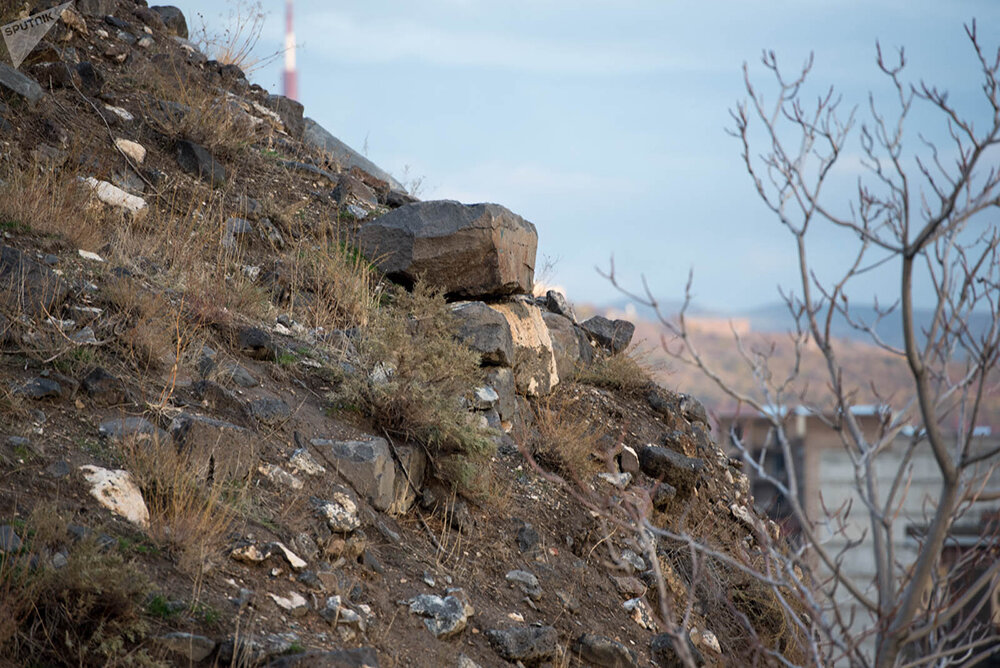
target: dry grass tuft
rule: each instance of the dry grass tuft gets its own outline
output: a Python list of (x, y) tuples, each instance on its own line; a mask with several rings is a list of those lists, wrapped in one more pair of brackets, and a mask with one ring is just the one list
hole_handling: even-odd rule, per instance
[[(6, 658), (15, 665), (114, 666), (136, 665), (149, 666), (161, 665), (154, 661), (138, 646), (150, 629), (143, 615), (143, 602), (148, 590), (147, 582), (133, 562), (126, 561), (116, 552), (101, 548), (94, 533), (74, 543), (69, 538), (66, 521), (49, 509), (32, 513), (21, 532), (25, 545), (20, 553), (0, 556), (0, 632), (0, 658)], [(59, 550), (67, 554), (67, 563), (59, 568), (52, 567), (50, 559)]]
[(240, 506), (240, 498), (247, 490), (222, 481), (207, 483), (196, 478), (188, 457), (181, 453), (171, 443), (160, 443), (155, 440), (138, 442), (127, 442), (121, 446), (125, 468), (131, 472), (140, 487), (150, 513), (150, 538), (170, 555), (180, 571), (196, 579), (212, 568), (221, 555), (226, 536), (238, 516), (235, 508)]
[(597, 354), (592, 364), (579, 369), (573, 380), (580, 383), (608, 389), (627, 394), (635, 394), (646, 390), (658, 368), (651, 358), (651, 351), (633, 346), (626, 351), (616, 355)]
[(324, 244), (300, 243), (286, 254), (285, 261), (291, 269), (291, 309), (298, 320), (309, 326), (330, 329), (344, 329), (367, 326), (371, 314), (377, 309), (382, 292), (377, 274), (359, 252), (343, 243), (331, 241)]
[(596, 457), (599, 449), (598, 443), (602, 435), (588, 417), (587, 412), (577, 399), (565, 388), (558, 386), (555, 392), (533, 404), (534, 430), (527, 435), (526, 441), (534, 456), (541, 465), (578, 480), (584, 480), (601, 467)]

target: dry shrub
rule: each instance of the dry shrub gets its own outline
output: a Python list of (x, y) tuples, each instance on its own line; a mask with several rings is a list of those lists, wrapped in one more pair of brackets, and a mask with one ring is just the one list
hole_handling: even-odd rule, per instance
[[(96, 251), (104, 243), (107, 218), (119, 220), (122, 216), (111, 213), (95, 200), (90, 188), (78, 180), (75, 174), (66, 169), (43, 169), (32, 166), (26, 169), (13, 169), (0, 180), (0, 230), (18, 233), (34, 233), (59, 236), (79, 248)], [(67, 164), (73, 163), (73, 158), (68, 158)]]
[(116, 321), (113, 328), (119, 333), (116, 339), (116, 344), (136, 369), (143, 372), (160, 367), (169, 361), (171, 356), (177, 354), (179, 344), (183, 346), (184, 338), (180, 331), (179, 311), (165, 295), (153, 293), (143, 289), (134, 282), (125, 278), (108, 280), (102, 293), (116, 311)]
[(633, 345), (627, 351), (614, 355), (598, 353), (591, 364), (580, 368), (574, 378), (577, 382), (629, 394), (635, 394), (646, 390), (656, 369), (651, 359), (651, 351)]
[[(23, 531), (25, 546), (20, 554), (3, 556), (0, 563), (0, 656), (18, 665), (91, 666), (158, 665), (138, 646), (150, 629), (143, 616), (143, 602), (148, 591), (148, 583), (135, 564), (100, 546), (94, 533), (74, 543), (70, 542), (66, 522), (50, 510), (39, 510), (30, 516)], [(50, 558), (58, 549), (67, 552), (67, 564), (57, 569), (51, 566)]]
[(377, 308), (382, 291), (377, 274), (357, 250), (342, 243), (332, 241), (321, 246), (304, 243), (300, 244), (286, 255), (286, 262), (291, 268), (292, 311), (299, 320), (310, 326), (331, 329), (348, 329), (367, 325), (370, 314)]
[[(340, 402), (357, 407), (374, 422), (375, 427), (407, 439), (415, 439), (429, 446), (432, 452), (443, 455), (456, 454), (480, 460), (493, 452), (493, 446), (488, 433), (461, 404), (461, 398), (483, 382), (478, 355), (455, 339), (456, 322), (441, 295), (418, 284), (411, 293), (399, 289), (390, 305), (375, 310), (358, 346), (365, 372), (345, 384), (341, 391)], [(459, 484), (462, 480), (451, 478), (451, 482)]]
[(237, 65), (248, 74), (264, 67), (280, 55), (281, 51), (264, 56), (257, 55), (256, 49), (266, 22), (267, 15), (261, 2), (249, 2), (245, 0), (230, 2), (228, 16), (222, 18), (224, 27), (221, 33), (209, 32), (203, 16), (198, 13), (201, 25), (192, 35), (192, 39), (202, 51), (222, 64)]
[(157, 65), (145, 63), (137, 68), (137, 82), (150, 94), (140, 105), (144, 119), (151, 128), (171, 139), (184, 139), (205, 147), (216, 157), (232, 161), (244, 153), (263, 129), (263, 125), (258, 123), (242, 108), (241, 103), (221, 90), (197, 79), (184, 62), (164, 61)]
[(189, 458), (170, 443), (161, 443), (156, 439), (125, 442), (121, 447), (126, 469), (133, 475), (142, 492), (150, 514), (149, 535), (156, 545), (169, 553), (181, 571), (197, 579), (205, 572), (210, 570), (221, 553), (226, 535), (237, 518), (235, 507), (239, 506), (239, 497), (246, 493), (246, 488), (220, 480), (205, 483), (194, 475), (195, 468)]
[(598, 469), (598, 465), (593, 456), (598, 453), (598, 441), (602, 435), (588, 418), (586, 408), (565, 388), (558, 386), (554, 393), (532, 404), (535, 429), (526, 435), (526, 441), (536, 459), (541, 465), (582, 481)]

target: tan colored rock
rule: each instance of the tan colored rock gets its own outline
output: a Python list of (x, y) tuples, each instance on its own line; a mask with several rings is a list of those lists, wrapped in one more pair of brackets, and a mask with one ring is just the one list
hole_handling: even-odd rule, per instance
[(491, 305), (492, 308), (503, 315), (510, 326), (514, 349), (514, 361), (513, 368), (517, 393), (527, 396), (543, 396), (549, 394), (560, 380), (548, 327), (542, 317), (541, 310), (535, 305), (519, 301)]
[(146, 149), (140, 144), (126, 139), (118, 138), (115, 142), (116, 147), (131, 159), (138, 164), (142, 164), (146, 156)]

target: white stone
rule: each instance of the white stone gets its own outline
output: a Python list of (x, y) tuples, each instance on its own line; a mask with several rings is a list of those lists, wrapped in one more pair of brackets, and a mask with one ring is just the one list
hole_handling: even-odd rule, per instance
[(280, 467), (269, 463), (264, 463), (258, 466), (258, 471), (272, 482), (276, 484), (292, 488), (297, 490), (303, 488), (303, 483), (300, 479), (284, 470)]
[(353, 499), (345, 492), (335, 491), (330, 502), (323, 502), (319, 507), (320, 512), (325, 518), (330, 529), (337, 532), (350, 532), (360, 527), (360, 520), (357, 506)]
[(145, 528), (149, 526), (149, 512), (139, 489), (133, 480), (131, 474), (123, 470), (111, 470), (91, 465), (80, 467), (86, 481), (91, 485), (90, 494), (95, 498), (105, 507), (133, 523)]
[(134, 116), (129, 112), (123, 108), (111, 105), (105, 104), (105, 108), (109, 111), (117, 116), (121, 119), (127, 122), (131, 122), (134, 120)]
[(297, 449), (292, 455), (289, 460), (289, 464), (296, 472), (311, 476), (318, 476), (326, 473), (326, 469), (316, 461), (314, 457), (305, 449)]
[(130, 194), (110, 183), (98, 180), (91, 177), (88, 177), (82, 180), (93, 189), (99, 200), (108, 205), (124, 209), (134, 214), (144, 211), (147, 205), (145, 199)]
[(86, 250), (79, 249), (78, 253), (81, 258), (101, 263), (105, 262), (104, 258), (97, 254)]
[(308, 565), (306, 561), (302, 559), (280, 542), (276, 542), (275, 545), (282, 553), (285, 558), (293, 569), (299, 571), (305, 569)]
[(245, 563), (258, 564), (268, 559), (269, 553), (263, 552), (255, 545), (250, 544), (237, 547), (230, 554), (231, 559)]
[(721, 647), (716, 635), (711, 630), (705, 630), (701, 636), (701, 646), (718, 654), (722, 653)]
[(606, 472), (599, 473), (598, 477), (615, 487), (623, 490), (628, 487), (632, 480), (632, 475), (629, 473), (622, 473), (614, 474)]
[(115, 139), (115, 144), (118, 149), (138, 164), (142, 164), (146, 156), (146, 150), (141, 144), (122, 138)]
[(286, 597), (284, 597), (271, 593), (269, 595), (279, 607), (287, 611), (294, 616), (299, 616), (305, 613), (308, 609), (308, 601), (301, 595), (293, 591)]
[(534, 305), (516, 301), (507, 303), (491, 304), (490, 307), (504, 316), (509, 325), (514, 347), (514, 368), (515, 382), (518, 393), (530, 396), (543, 396), (549, 394), (559, 382), (558, 372), (549, 329), (542, 317), (540, 309)]

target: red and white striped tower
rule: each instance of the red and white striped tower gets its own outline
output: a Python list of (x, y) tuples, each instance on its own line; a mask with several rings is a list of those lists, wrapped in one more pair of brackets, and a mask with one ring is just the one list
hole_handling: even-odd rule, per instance
[(293, 0), (286, 0), (286, 24), (284, 78), (283, 77), (284, 95), (289, 98), (297, 100), (298, 94), (294, 26), (293, 25)]

